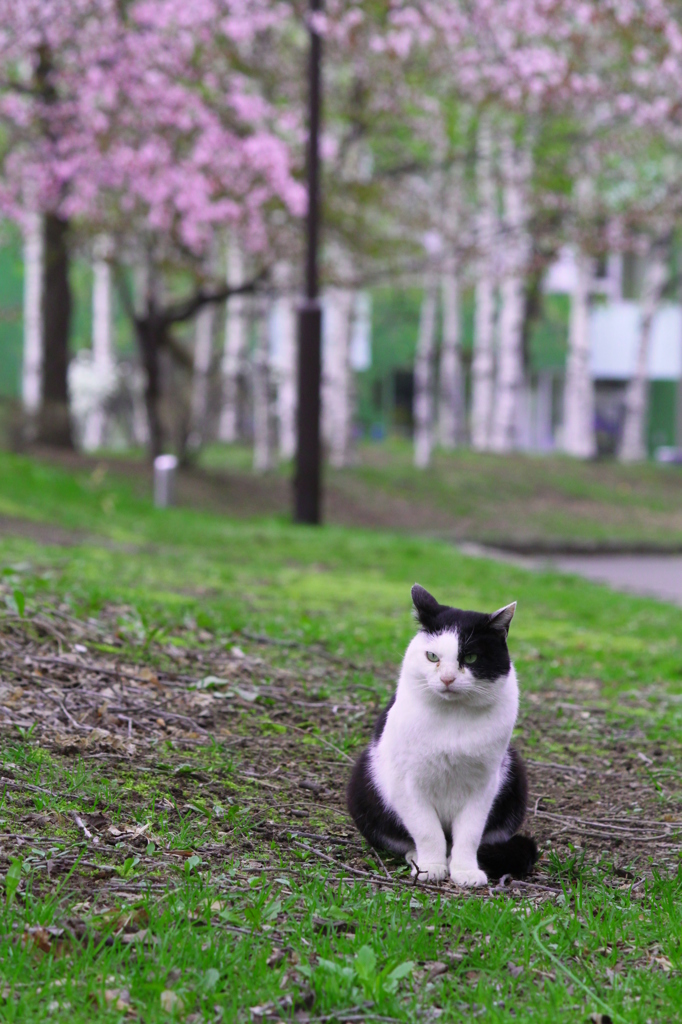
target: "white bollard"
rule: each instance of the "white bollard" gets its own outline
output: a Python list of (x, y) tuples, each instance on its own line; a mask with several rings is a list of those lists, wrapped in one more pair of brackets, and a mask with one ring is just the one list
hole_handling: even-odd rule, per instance
[(177, 457), (169, 453), (155, 457), (154, 464), (154, 505), (158, 508), (170, 507), (174, 503), (175, 489), (175, 478), (178, 462)]

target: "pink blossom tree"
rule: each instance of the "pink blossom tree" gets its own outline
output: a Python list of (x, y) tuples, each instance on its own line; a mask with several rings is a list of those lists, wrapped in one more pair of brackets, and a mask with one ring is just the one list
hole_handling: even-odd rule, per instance
[[(264, 0), (206, 0), (187, 6), (177, 0), (137, 0), (125, 6), (110, 0), (22, 0), (21, 4), (2, 0), (0, 7), (0, 110), (10, 129), (3, 162), (0, 199), (4, 212), (20, 220), (29, 211), (44, 214), (45, 274), (43, 308), (44, 350), (39, 437), (63, 445), (71, 442), (66, 381), (70, 308), (68, 277), (69, 253), (73, 232), (104, 232), (114, 241), (114, 261), (120, 266), (145, 263), (147, 285), (141, 306), (127, 300), (123, 274), (118, 273), (127, 309), (132, 317), (147, 378), (146, 394), (152, 453), (164, 446), (159, 414), (159, 352), (165, 348), (182, 355), (171, 336), (172, 326), (192, 318), (204, 305), (223, 301), (233, 290), (229, 284), (206, 276), (206, 256), (217, 233), (228, 227), (239, 234), (259, 265), (241, 291), (253, 289), (270, 259), (271, 229), (277, 218), (301, 215), (305, 196), (295, 177), (292, 154), (298, 149), (300, 133), (295, 111), (282, 117), (265, 96), (259, 72), (290, 8)], [(164, 297), (160, 280), (170, 272), (184, 275), (186, 294)]]

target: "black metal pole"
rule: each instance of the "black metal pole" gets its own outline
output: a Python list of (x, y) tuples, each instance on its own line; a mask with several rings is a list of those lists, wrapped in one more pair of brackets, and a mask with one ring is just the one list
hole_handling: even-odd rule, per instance
[[(308, 198), (305, 297), (298, 311), (298, 392), (296, 465), (294, 483), (294, 519), (296, 523), (317, 524), (321, 523), (321, 446), (320, 433), (321, 339), (322, 317), (318, 293), (318, 255), (320, 218), (319, 207), (320, 181), (319, 138), (321, 111), (321, 39), (312, 20), (309, 25), (310, 39), (309, 78), (309, 130), (307, 156)], [(310, 13), (313, 14), (322, 10), (322, 0), (310, 0)]]

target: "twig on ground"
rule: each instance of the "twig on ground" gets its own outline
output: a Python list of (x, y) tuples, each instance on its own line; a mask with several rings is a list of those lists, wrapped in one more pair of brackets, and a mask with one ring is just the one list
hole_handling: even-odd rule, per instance
[(389, 1024), (402, 1024), (400, 1019), (377, 1014), (370, 1010), (365, 1013), (349, 1013), (342, 1011), (337, 1011), (331, 1014), (323, 1016), (301, 1018), (301, 1020), (305, 1020), (305, 1024), (323, 1024), (327, 1022), (341, 1020), (345, 1022), (377, 1021)]
[[(535, 816), (566, 823), (569, 826), (580, 827), (584, 826), (603, 830), (606, 834), (614, 831), (628, 835), (644, 838), (643, 834), (647, 829), (634, 827), (639, 823), (635, 821), (629, 822), (625, 825), (616, 823), (624, 819), (596, 820), (584, 819), (568, 815), (561, 815), (537, 810)], [(669, 837), (673, 830), (680, 827), (682, 823), (678, 822), (661, 822), (653, 822), (660, 828), (667, 828), (660, 838)], [(645, 838), (658, 838), (658, 836), (648, 836)]]
[[(66, 707), (63, 700), (58, 700), (57, 702), (60, 708), (67, 718), (78, 729), (89, 731), (93, 731), (95, 727), (80, 723), (71, 714)], [(49, 693), (48, 696), (52, 696)]]
[(371, 854), (376, 858), (384, 872), (387, 878), (392, 878), (386, 866), (377, 850), (372, 847), (370, 847)]
[(99, 844), (99, 838), (92, 834), (76, 811), (71, 811), (71, 817), (76, 825), (83, 833), (86, 839), (91, 840), (95, 844)]
[[(347, 871), (353, 874), (368, 880), (378, 885), (389, 885), (406, 887), (406, 883), (401, 879), (397, 879), (391, 876), (387, 878), (358, 869), (354, 868), (346, 863), (338, 861), (321, 851), (302, 843), (293, 842), (295, 846), (328, 862), (338, 869)], [(418, 882), (418, 877), (414, 882), (414, 886), (418, 888), (440, 893), (442, 895), (447, 894), (448, 890), (434, 884)], [(526, 887), (535, 887), (539, 889), (554, 892), (562, 892), (536, 883), (521, 883)], [(466, 890), (472, 895), (478, 894), (476, 889)], [(515, 887), (517, 883), (516, 879), (509, 888)]]
[[(31, 655), (30, 660), (36, 664), (55, 665), (62, 667), (75, 669), (93, 674), (97, 674), (149, 685), (150, 679), (141, 676), (131, 674), (121, 669), (95, 664), (76, 661), (69, 658), (36, 656)], [(173, 685), (172, 681), (167, 683), (165, 679), (163, 685)], [(158, 674), (165, 677), (166, 673), (162, 672)], [(187, 681), (191, 681), (188, 676)]]
[(47, 795), (48, 796), (53, 796), (52, 792), (41, 787), (21, 781), (12, 780), (3, 776), (0, 779), (0, 784), (4, 785), (10, 788), (23, 789)]
[(541, 761), (525, 758), (526, 764), (536, 767), (547, 767), (571, 773), (591, 773), (594, 771), (581, 766), (572, 766), (553, 762)]

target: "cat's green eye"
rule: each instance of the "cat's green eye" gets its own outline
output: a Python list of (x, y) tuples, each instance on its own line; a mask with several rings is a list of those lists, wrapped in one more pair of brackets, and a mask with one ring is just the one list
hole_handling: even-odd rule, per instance
[(426, 656), (429, 661), (435, 663), (439, 661), (439, 657), (436, 653), (432, 652), (426, 652)]
[(471, 665), (477, 661), (477, 654), (469, 654), (464, 656), (464, 663)]

